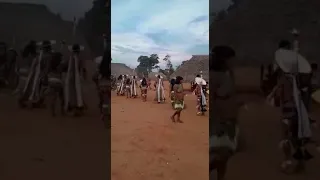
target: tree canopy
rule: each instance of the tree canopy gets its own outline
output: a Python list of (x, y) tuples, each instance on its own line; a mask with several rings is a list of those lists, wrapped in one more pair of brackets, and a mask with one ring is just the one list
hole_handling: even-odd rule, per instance
[(153, 70), (157, 69), (159, 73), (161, 73), (165, 75), (168, 80), (172, 74), (173, 74), (175, 70), (173, 67), (171, 60), (171, 57), (168, 53), (163, 59), (163, 60), (166, 64), (164, 69), (160, 68), (159, 63), (159, 56), (156, 54), (152, 54), (149, 56), (141, 55), (137, 60), (138, 63), (139, 61), (139, 64), (136, 69), (135, 69), (138, 75), (138, 76), (143, 77), (148, 77), (148, 76)]
[(155, 69), (159, 68), (158, 63), (159, 65), (159, 58), (157, 54), (152, 54), (149, 56), (143, 56), (143, 55), (138, 57), (137, 62), (139, 62), (139, 64), (136, 69), (137, 72), (139, 76), (148, 76), (149, 73), (152, 72), (153, 69)]
[(175, 71), (172, 64), (171, 60), (171, 56), (167, 54), (164, 58), (163, 60), (166, 64), (166, 65), (165, 69), (163, 69), (159, 68), (159, 72), (164, 74), (168, 80), (169, 78), (170, 80), (170, 77), (174, 72)]

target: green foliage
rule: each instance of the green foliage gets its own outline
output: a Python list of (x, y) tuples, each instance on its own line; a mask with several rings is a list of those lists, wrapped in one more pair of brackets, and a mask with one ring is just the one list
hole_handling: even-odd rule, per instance
[(170, 77), (174, 72), (175, 71), (172, 64), (171, 60), (171, 56), (170, 55), (166, 55), (163, 60), (164, 61), (166, 62), (166, 68), (164, 69), (159, 69), (159, 72), (164, 74), (167, 78), (168, 79), (170, 79)]
[(159, 65), (159, 58), (157, 54), (152, 54), (149, 56), (140, 56), (137, 60), (138, 63), (139, 61), (139, 64), (136, 69), (137, 72), (140, 77), (142, 75), (147, 77), (150, 72), (152, 72), (153, 69), (159, 68), (158, 63)]

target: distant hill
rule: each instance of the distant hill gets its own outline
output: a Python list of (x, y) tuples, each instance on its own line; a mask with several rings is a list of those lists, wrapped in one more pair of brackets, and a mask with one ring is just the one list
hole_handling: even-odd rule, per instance
[[(72, 43), (72, 30), (73, 24), (70, 22), (62, 20), (60, 16), (53, 13), (49, 11), (47, 7), (43, 5), (32, 4), (16, 3), (0, 3), (0, 41), (5, 41), (11, 46), (13, 46), (13, 42), (15, 42), (14, 46), (19, 49), (26, 43), (30, 40), (55, 40), (59, 43), (61, 40), (65, 40), (69, 43)], [(88, 46), (81, 32), (77, 31), (76, 37), (76, 41), (81, 44), (85, 46), (85, 51), (83, 54), (86, 59), (91, 59), (91, 51)], [(59, 45), (56, 46), (59, 48)]]
[(171, 76), (172, 77), (181, 76), (183, 77), (185, 81), (193, 81), (196, 75), (200, 73), (201, 70), (204, 78), (204, 79), (209, 80), (209, 56), (207, 55), (193, 55), (191, 59), (183, 62), (176, 70)]
[(132, 75), (136, 75), (135, 71), (129, 67), (122, 63), (111, 63), (111, 74), (116, 74), (114, 75), (118, 76), (121, 74), (127, 75), (125, 74)]
[(302, 0), (263, 0), (259, 1), (255, 0), (238, 0), (237, 5), (229, 10), (227, 15), (212, 24), (210, 30), (210, 46), (219, 45), (230, 45), (236, 50), (237, 56), (236, 63), (240, 65), (258, 65), (262, 63), (268, 63), (272, 61), (274, 53), (280, 40), (285, 39), (293, 40), (290, 32), (293, 28), (297, 28), (301, 33), (300, 39), (301, 49), (301, 53), (306, 56), (309, 61), (319, 61), (320, 33), (319, 34), (320, 24), (320, 1), (316, 0), (310, 0), (306, 1)]

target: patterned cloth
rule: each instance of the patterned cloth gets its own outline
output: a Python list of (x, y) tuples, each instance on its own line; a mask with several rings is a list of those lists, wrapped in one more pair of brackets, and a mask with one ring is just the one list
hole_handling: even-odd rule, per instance
[(177, 110), (183, 110), (184, 108), (184, 101), (182, 100), (175, 100), (174, 105), (174, 109)]
[(173, 91), (171, 94), (171, 99), (173, 104), (173, 108), (176, 110), (183, 110), (184, 108), (184, 100), (180, 99), (178, 99), (175, 97), (175, 93), (183, 93), (184, 89), (183, 91), (183, 85), (181, 84), (175, 84), (173, 88), (175, 90), (176, 88), (176, 92)]

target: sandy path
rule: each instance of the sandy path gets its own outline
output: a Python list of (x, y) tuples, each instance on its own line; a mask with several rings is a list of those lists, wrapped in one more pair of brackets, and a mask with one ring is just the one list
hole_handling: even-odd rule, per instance
[(169, 118), (173, 111), (169, 103), (163, 104), (157, 104), (152, 101), (155, 96), (155, 91), (148, 91), (148, 101), (143, 103), (141, 99), (126, 99), (126, 97), (120, 97), (113, 94), (112, 99), (112, 154), (112, 180), (156, 180), (160, 179), (171, 180), (193, 180), (198, 179), (204, 180), (208, 179), (208, 117), (202, 117), (196, 116), (195, 101), (195, 96), (189, 94), (186, 98), (188, 109), (182, 112), (181, 119), (185, 122), (182, 124), (173, 124)]

